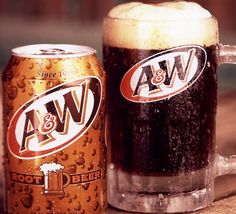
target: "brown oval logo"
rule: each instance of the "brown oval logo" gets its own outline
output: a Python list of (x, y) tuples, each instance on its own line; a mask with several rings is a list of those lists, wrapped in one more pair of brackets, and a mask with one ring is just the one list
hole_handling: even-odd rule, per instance
[(8, 128), (7, 140), (9, 151), (16, 157), (23, 159), (32, 159), (50, 155), (67, 147), (73, 143), (82, 136), (85, 131), (89, 128), (96, 116), (100, 106), (102, 92), (101, 81), (96, 76), (87, 76), (74, 81), (59, 85), (49, 90), (29, 101), (16, 112), (13, 117)]
[(193, 84), (199, 77), (204, 69), (206, 65), (207, 59), (207, 55), (205, 50), (203, 47), (195, 45), (188, 45), (174, 48), (158, 53), (147, 58), (138, 63), (131, 68), (124, 76), (121, 82), (120, 87), (120, 91), (124, 98), (132, 102), (143, 103), (148, 102), (152, 102), (162, 100), (173, 96), (185, 90)]

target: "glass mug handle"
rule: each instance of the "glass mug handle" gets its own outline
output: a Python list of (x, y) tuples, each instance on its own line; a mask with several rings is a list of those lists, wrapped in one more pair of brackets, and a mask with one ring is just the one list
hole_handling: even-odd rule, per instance
[[(228, 174), (236, 174), (236, 155), (232, 155), (227, 157), (217, 154), (215, 161), (216, 167), (216, 173), (215, 177)], [(220, 44), (219, 46), (218, 53), (218, 60), (219, 64), (227, 64), (225, 63), (232, 64), (236, 64), (236, 46), (234, 45), (224, 45)]]

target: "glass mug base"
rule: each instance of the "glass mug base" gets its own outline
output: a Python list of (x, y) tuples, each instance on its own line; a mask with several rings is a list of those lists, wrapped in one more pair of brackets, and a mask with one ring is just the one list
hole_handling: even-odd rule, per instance
[(108, 201), (110, 205), (122, 210), (134, 212), (153, 213), (180, 213), (194, 211), (201, 209), (210, 205), (214, 199), (213, 184), (214, 186), (213, 180), (207, 180), (204, 178), (209, 178), (210, 169), (206, 168), (194, 172), (184, 173), (174, 176), (141, 176), (129, 174), (116, 169), (111, 163), (108, 170), (108, 181), (109, 185), (108, 192)]

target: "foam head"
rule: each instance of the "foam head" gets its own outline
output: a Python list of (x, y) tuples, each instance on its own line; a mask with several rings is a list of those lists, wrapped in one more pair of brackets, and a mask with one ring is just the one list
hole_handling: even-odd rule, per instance
[(103, 31), (103, 42), (115, 47), (147, 49), (165, 49), (181, 45), (194, 44), (205, 46), (215, 45), (219, 42), (218, 29), (218, 25), (216, 20), (210, 13), (210, 12), (203, 8), (198, 3), (179, 1), (174, 2), (168, 2), (157, 4), (146, 4), (138, 2), (125, 3), (117, 6), (110, 11), (104, 20)]
[(60, 165), (62, 164), (52, 163), (44, 163), (44, 164), (40, 166), (40, 171), (45, 175), (46, 175), (52, 172), (56, 172), (60, 170), (64, 169), (64, 166)]

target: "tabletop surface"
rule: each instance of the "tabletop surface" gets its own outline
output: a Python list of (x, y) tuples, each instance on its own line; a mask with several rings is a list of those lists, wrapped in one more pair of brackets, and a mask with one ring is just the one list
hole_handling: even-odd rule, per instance
[[(236, 154), (236, 142), (234, 133), (236, 128), (236, 116), (235, 112), (236, 106), (236, 91), (232, 91), (224, 95), (220, 96), (218, 100), (217, 121), (217, 144), (218, 152), (223, 155), (229, 155)], [(192, 213), (197, 214), (221, 214), (236, 213), (236, 175), (228, 175), (219, 177), (215, 181), (215, 202), (211, 206), (199, 211)], [(117, 210), (110, 207), (106, 210), (106, 214), (126, 214), (127, 212)], [(0, 199), (0, 213), (3, 213), (2, 209), (3, 201), (2, 192)], [(0, 188), (2, 191), (3, 193), (3, 188)]]

